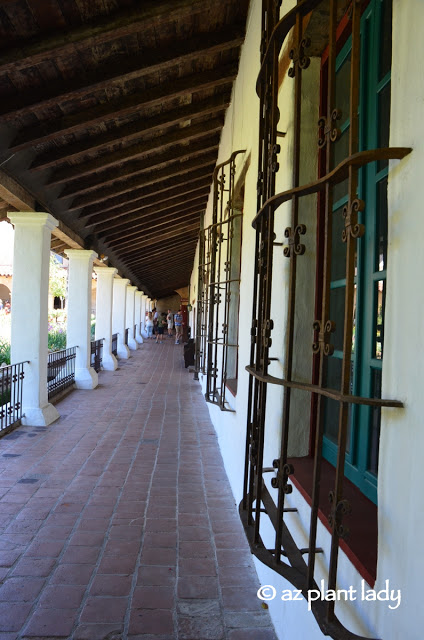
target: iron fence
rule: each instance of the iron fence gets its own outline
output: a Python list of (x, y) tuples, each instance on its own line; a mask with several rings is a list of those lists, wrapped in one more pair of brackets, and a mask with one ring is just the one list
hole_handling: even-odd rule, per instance
[(101, 370), (102, 357), (103, 347), (103, 339), (99, 339), (91, 341), (91, 354), (90, 363), (91, 365), (97, 373)]
[(125, 334), (125, 338), (124, 343), (127, 347), (128, 345), (129, 329), (127, 328), (126, 327)]
[(65, 389), (73, 385), (75, 378), (75, 369), (76, 347), (70, 348), (48, 353), (47, 383), (48, 387), (48, 399), (50, 400), (56, 395)]
[(135, 323), (133, 331), (133, 337), (135, 341), (136, 335), (136, 330), (137, 326)]
[(22, 362), (0, 368), (0, 434), (14, 425), (19, 422), (22, 417), (22, 398), (24, 374), (24, 365), (27, 362)]
[(117, 353), (118, 334), (116, 333), (115, 333), (113, 334), (112, 335), (112, 340), (111, 344), (112, 348), (111, 349), (112, 353), (116, 358), (117, 354)]

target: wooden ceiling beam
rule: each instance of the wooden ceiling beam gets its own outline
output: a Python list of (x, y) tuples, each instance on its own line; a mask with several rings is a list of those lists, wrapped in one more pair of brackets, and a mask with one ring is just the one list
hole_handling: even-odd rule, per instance
[(137, 199), (124, 200), (123, 204), (106, 209), (96, 214), (79, 216), (79, 220), (87, 219), (85, 226), (94, 226), (101, 223), (121, 217), (133, 211), (141, 211), (153, 205), (156, 206), (173, 201), (180, 196), (187, 196), (202, 191), (209, 190), (211, 185), (211, 177), (208, 175), (189, 184), (185, 183), (170, 189), (161, 194), (155, 191), (150, 195)]
[(59, 199), (64, 199), (69, 197), (83, 194), (111, 184), (115, 186), (117, 181), (121, 181), (134, 176), (137, 176), (138, 187), (143, 179), (139, 176), (144, 173), (157, 175), (160, 169), (164, 170), (168, 169), (172, 174), (173, 163), (179, 164), (181, 162), (187, 161), (206, 154), (217, 149), (219, 145), (219, 133), (186, 146), (180, 146), (170, 152), (164, 153), (145, 160), (135, 161), (128, 163), (118, 170), (108, 170), (100, 173), (90, 178), (75, 180), (69, 183), (59, 197)]
[(237, 74), (237, 64), (230, 64), (205, 73), (199, 73), (177, 79), (171, 83), (160, 84), (150, 89), (143, 89), (85, 110), (79, 110), (71, 114), (55, 120), (43, 122), (38, 125), (24, 128), (10, 145), (9, 150), (15, 152), (43, 143), (53, 140), (58, 137), (71, 134), (99, 124), (103, 124), (116, 118), (136, 113), (143, 109), (161, 105), (168, 100), (172, 100), (179, 97), (232, 83)]
[(191, 172), (202, 169), (210, 171), (211, 175), (216, 162), (216, 153), (211, 153), (183, 163), (177, 163), (172, 167), (153, 172), (151, 175), (144, 176), (141, 184), (138, 177), (124, 181), (118, 185), (114, 185), (109, 187), (104, 187), (86, 195), (77, 198), (66, 208), (70, 211), (99, 203), (114, 197), (128, 193), (133, 193), (135, 189), (148, 186), (179, 176), (181, 180), (184, 175)]
[(97, 91), (110, 90), (112, 86), (132, 81), (147, 75), (159, 74), (180, 64), (200, 59), (205, 56), (211, 56), (240, 46), (243, 41), (243, 27), (239, 24), (218, 32), (200, 34), (182, 42), (175, 42), (171, 48), (161, 48), (145, 51), (137, 56), (132, 56), (123, 60), (122, 57), (110, 60), (94, 70), (90, 70), (86, 75), (55, 82), (48, 86), (32, 90), (25, 94), (21, 93), (15, 97), (0, 101), (0, 115), (7, 120), (24, 115), (30, 111), (49, 108), (62, 102), (74, 100), (81, 100), (86, 96)]
[[(55, 171), (48, 179), (46, 186), (50, 186), (64, 183), (70, 181), (112, 168), (115, 165), (130, 162), (150, 155), (159, 153), (182, 143), (190, 142), (199, 138), (205, 137), (209, 133), (219, 131), (222, 127), (224, 123), (223, 117), (209, 119), (205, 122), (193, 126), (185, 127), (176, 130), (140, 143), (125, 147), (113, 153), (104, 154), (93, 160), (81, 163)], [(145, 162), (150, 163), (149, 158)]]
[(129, 214), (125, 216), (115, 218), (109, 221), (105, 221), (101, 224), (97, 225), (93, 232), (98, 233), (108, 232), (115, 228), (117, 234), (119, 230), (132, 229), (140, 223), (172, 215), (176, 216), (180, 213), (184, 213), (189, 206), (206, 207), (209, 190), (203, 189), (203, 193), (196, 193), (191, 196), (183, 196), (167, 202), (163, 204), (161, 208), (157, 206), (148, 207), (147, 210), (140, 214), (135, 211), (134, 214)]
[(74, 161), (85, 156), (89, 153), (101, 151), (114, 144), (132, 141), (142, 138), (143, 134), (150, 133), (185, 122), (194, 118), (218, 113), (224, 111), (230, 103), (230, 92), (226, 92), (204, 100), (196, 102), (163, 112), (152, 117), (143, 118), (127, 125), (120, 126), (96, 136), (91, 136), (75, 143), (71, 143), (39, 154), (34, 160), (29, 171), (36, 171), (60, 165), (70, 160)]
[(169, 241), (171, 244), (166, 247), (160, 244), (160, 248), (151, 249), (149, 248), (138, 251), (136, 256), (134, 256), (130, 259), (126, 259), (125, 254), (120, 254), (125, 261), (125, 264), (130, 267), (135, 266), (149, 260), (151, 256), (156, 257), (163, 255), (168, 255), (169, 253), (188, 250), (193, 244), (193, 246), (190, 250), (194, 251), (198, 240), (198, 234), (195, 234), (195, 237), (191, 236), (191, 240), (183, 239), (179, 240), (178, 242), (173, 239)]
[[(159, 242), (162, 242), (166, 240), (187, 234), (194, 231), (198, 232), (199, 228), (199, 222), (197, 222), (187, 226), (182, 230), (180, 228), (164, 233), (160, 236)], [(126, 255), (129, 255), (134, 253), (145, 247), (148, 247), (154, 244), (157, 244), (157, 232), (151, 237), (146, 237), (138, 242), (132, 245), (132, 250), (128, 251)]]
[(135, 260), (131, 262), (131, 269), (137, 269), (141, 268), (143, 264), (149, 263), (149, 260), (163, 257), (164, 261), (178, 255), (186, 256), (190, 255), (194, 255), (196, 248), (196, 244), (193, 244), (193, 246), (186, 247), (175, 247), (174, 249), (162, 250), (157, 250), (159, 251), (149, 253), (142, 258)]
[(185, 18), (205, 11), (205, 0), (150, 0), (130, 9), (116, 12), (108, 16), (98, 16), (89, 22), (71, 30), (62, 30), (49, 36), (42, 34), (36, 39), (0, 54), (0, 73), (21, 70), (34, 66), (48, 60), (74, 54), (80, 50), (97, 47), (105, 43), (140, 32), (149, 27), (158, 27), (162, 24)]
[[(198, 241), (199, 234), (197, 229), (197, 231), (192, 231), (184, 236), (176, 240), (173, 238), (166, 240), (158, 239), (157, 243), (152, 243), (149, 247), (139, 251), (138, 250), (137, 257), (143, 257), (149, 255), (153, 252), (161, 251), (165, 251), (171, 249), (182, 246), (190, 242)], [(126, 259), (127, 255), (125, 252), (120, 254)]]
[(177, 217), (173, 213), (170, 216), (159, 218), (156, 223), (149, 222), (144, 224), (134, 225), (128, 229), (128, 233), (121, 231), (118, 233), (107, 234), (102, 236), (102, 241), (110, 247), (114, 247), (128, 245), (139, 238), (141, 234), (145, 233), (150, 234), (154, 232), (155, 234), (160, 233), (165, 229), (171, 227), (179, 226), (183, 227), (189, 221), (194, 221), (198, 215), (205, 210), (200, 205), (196, 205), (187, 208), (185, 213)]

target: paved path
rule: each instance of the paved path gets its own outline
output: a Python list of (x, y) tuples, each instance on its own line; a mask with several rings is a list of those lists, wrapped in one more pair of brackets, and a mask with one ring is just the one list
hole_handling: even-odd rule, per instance
[(258, 584), (222, 462), (215, 435), (199, 385), (183, 366), (182, 348), (169, 342), (159, 346), (148, 341), (127, 361), (121, 361), (117, 372), (101, 372), (99, 388), (93, 391), (74, 391), (57, 405), (62, 418), (48, 428), (21, 427), (0, 441), (0, 640), (69, 638), (73, 640), (275, 640), (268, 612), (261, 607), (256, 595)]

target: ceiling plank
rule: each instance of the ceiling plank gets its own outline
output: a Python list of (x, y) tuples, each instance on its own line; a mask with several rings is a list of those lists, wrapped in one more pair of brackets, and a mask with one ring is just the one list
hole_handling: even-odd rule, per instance
[(124, 230), (129, 228), (134, 229), (138, 223), (145, 222), (151, 219), (155, 220), (159, 217), (167, 216), (171, 214), (175, 215), (186, 210), (188, 206), (195, 206), (191, 203), (196, 203), (196, 206), (201, 206), (206, 207), (209, 189), (203, 189), (202, 193), (196, 193), (191, 196), (185, 195), (179, 198), (165, 202), (161, 208), (156, 205), (147, 208), (147, 210), (140, 214), (135, 209), (134, 213), (112, 219), (97, 225), (94, 231), (96, 233), (108, 232), (114, 229), (116, 230), (120, 229)]
[(2, 170), (0, 168), (0, 198), (10, 205), (18, 211), (35, 211), (36, 207), (36, 202), (35, 198), (14, 179)]
[(115, 40), (142, 31), (149, 26), (157, 27), (162, 23), (181, 19), (205, 11), (205, 1), (195, 0), (152, 0), (138, 5), (134, 8), (116, 12), (108, 16), (97, 16), (91, 21), (71, 30), (64, 30), (47, 37), (41, 33), (39, 38), (28, 43), (8, 50), (0, 55), (0, 73), (26, 69), (47, 60), (56, 57), (63, 57), (74, 53), (79, 49), (97, 47), (109, 41)]
[(99, 213), (86, 214), (82, 216), (79, 216), (79, 220), (87, 218), (86, 227), (93, 226), (111, 220), (115, 219), (133, 211), (140, 211), (152, 205), (156, 206), (188, 194), (192, 194), (201, 190), (210, 189), (211, 183), (211, 177), (208, 175), (199, 179), (181, 184), (181, 180), (177, 187), (170, 188), (163, 192), (155, 191), (149, 195), (136, 199), (124, 199), (120, 205), (103, 209), (101, 207)]
[(143, 183), (141, 186), (139, 178), (133, 178), (124, 182), (118, 186), (105, 187), (87, 195), (78, 197), (73, 200), (72, 204), (67, 206), (68, 211), (72, 211), (103, 202), (108, 201), (112, 198), (129, 193), (133, 193), (142, 186), (143, 188), (167, 181), (177, 180), (181, 183), (186, 179), (181, 177), (189, 173), (188, 180), (191, 176), (202, 174), (212, 176), (213, 169), (216, 163), (216, 153), (210, 153), (198, 158), (181, 163), (176, 163), (171, 167), (153, 172), (151, 175), (143, 177)]
[(75, 143), (71, 143), (42, 153), (37, 156), (30, 167), (30, 171), (36, 171), (60, 165), (70, 160), (74, 161), (90, 152), (105, 150), (109, 146), (115, 143), (121, 143), (139, 139), (147, 132), (149, 133), (182, 123), (197, 117), (218, 113), (225, 110), (230, 102), (230, 93), (226, 92), (201, 101), (196, 102), (163, 112), (152, 117), (143, 118), (134, 123), (122, 126), (96, 136), (91, 136)]
[(124, 59), (120, 58), (109, 60), (100, 67), (92, 70), (84, 76), (55, 82), (43, 87), (29, 91), (25, 94), (21, 93), (9, 99), (2, 100), (0, 104), (0, 115), (7, 120), (24, 115), (30, 111), (49, 108), (61, 102), (73, 100), (80, 100), (96, 91), (110, 90), (114, 83), (122, 84), (150, 74), (158, 74), (180, 64), (194, 60), (198, 60), (205, 56), (214, 55), (240, 46), (243, 41), (243, 26), (235, 25), (230, 29), (228, 28), (219, 32), (201, 34), (182, 42), (175, 42), (172, 47), (144, 51), (139, 55)]
[[(199, 234), (199, 229), (192, 231), (182, 236), (177, 240), (173, 238), (167, 240), (163, 240), (159, 239), (156, 243), (151, 243), (147, 249), (137, 251), (137, 258), (141, 256), (150, 255), (150, 253), (160, 251), (166, 251), (174, 248), (183, 246), (185, 244), (192, 242), (197, 242)], [(121, 251), (120, 255), (126, 258), (127, 254)]]
[(177, 217), (174, 213), (169, 216), (159, 218), (157, 222), (140, 223), (139, 225), (134, 225), (128, 228), (128, 234), (123, 231), (102, 236), (102, 241), (109, 246), (117, 247), (130, 244), (139, 238), (143, 232), (149, 233), (154, 231), (155, 234), (161, 232), (162, 228), (173, 227), (178, 225), (184, 227), (187, 221), (195, 220), (196, 216), (204, 211), (204, 208), (197, 204), (187, 208), (183, 214)]
[[(161, 242), (168, 239), (177, 237), (194, 231), (198, 232), (199, 228), (199, 222), (197, 222), (187, 226), (182, 232), (180, 228), (164, 233), (162, 233), (160, 239)], [(150, 246), (155, 243), (157, 236), (157, 232), (151, 237), (145, 236), (142, 240), (132, 245), (133, 249), (126, 254), (129, 255), (136, 252), (142, 248)]]
[(153, 153), (163, 152), (170, 147), (197, 139), (205, 136), (209, 133), (219, 131), (222, 127), (224, 123), (224, 118), (212, 118), (203, 123), (192, 126), (181, 128), (177, 130), (149, 140), (123, 148), (113, 153), (102, 155), (93, 160), (78, 164), (55, 171), (47, 181), (46, 186), (50, 186), (60, 184), (111, 168), (116, 164), (120, 164), (132, 161)]
[(178, 256), (183, 258), (194, 257), (195, 250), (195, 246), (186, 249), (176, 248), (173, 252), (167, 251), (158, 252), (151, 255), (151, 258), (146, 257), (144, 260), (139, 260), (131, 262), (131, 267), (135, 272), (146, 268), (142, 265), (145, 265), (147, 260), (147, 265), (149, 265), (148, 259), (149, 261), (153, 258), (161, 258), (165, 262)]
[[(162, 168), (163, 171), (170, 171), (172, 176), (173, 163), (177, 164), (195, 158), (217, 149), (219, 144), (219, 134), (212, 137), (183, 147), (178, 147), (171, 152), (163, 153), (156, 157), (150, 158), (147, 160), (135, 161), (124, 166), (118, 170), (109, 170), (98, 174), (94, 177), (68, 183), (66, 187), (58, 198), (61, 199), (83, 194), (99, 188), (104, 188), (108, 183), (116, 185), (117, 181), (137, 175), (148, 173), (147, 180), (149, 179), (149, 174), (153, 174), (158, 175), (158, 169)], [(140, 176), (137, 180), (138, 187), (140, 185)]]
[(79, 110), (72, 114), (50, 121), (43, 122), (38, 125), (24, 128), (16, 137), (10, 145), (9, 150), (15, 152), (43, 143), (53, 140), (58, 137), (80, 131), (97, 124), (102, 124), (120, 117), (138, 112), (144, 108), (162, 105), (165, 101), (174, 99), (181, 96), (229, 84), (235, 79), (237, 72), (237, 64), (230, 64), (206, 73), (199, 73), (177, 79), (171, 84), (165, 83), (146, 90), (139, 90), (127, 95), (85, 110)]

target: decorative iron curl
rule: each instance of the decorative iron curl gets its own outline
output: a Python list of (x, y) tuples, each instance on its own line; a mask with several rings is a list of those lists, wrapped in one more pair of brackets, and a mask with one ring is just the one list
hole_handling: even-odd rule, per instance
[(293, 62), (293, 66), (289, 68), (288, 73), (289, 77), (293, 78), (296, 73), (296, 66), (303, 70), (308, 68), (310, 64), (310, 57), (305, 54), (305, 50), (309, 47), (311, 43), (310, 38), (306, 37), (301, 40), (299, 47), (291, 49), (289, 53), (289, 57)]
[(345, 227), (342, 232), (342, 241), (346, 242), (349, 235), (353, 238), (357, 239), (363, 236), (365, 232), (365, 225), (358, 223), (358, 212), (364, 211), (365, 207), (365, 202), (360, 199), (355, 199), (350, 205), (346, 205), (343, 209), (343, 216), (345, 220)]
[(294, 469), (293, 465), (289, 463), (285, 463), (282, 468), (280, 468), (281, 462), (280, 458), (273, 461), (273, 468), (278, 470), (276, 477), (272, 478), (271, 483), (272, 488), (281, 488), (286, 495), (292, 493), (293, 489), (292, 485), (287, 483), (288, 477), (294, 473)]
[(305, 245), (300, 243), (300, 236), (306, 234), (306, 226), (303, 224), (298, 224), (295, 228), (293, 233), (291, 227), (287, 227), (284, 232), (284, 236), (288, 239), (288, 245), (284, 247), (283, 253), (285, 257), (290, 257), (293, 255), (303, 255), (305, 252)]
[(336, 503), (335, 502), (335, 495), (334, 491), (330, 491), (329, 496), (329, 500), (332, 507), (328, 520), (331, 528), (337, 535), (339, 538), (344, 539), (349, 536), (350, 530), (348, 527), (342, 523), (342, 518), (351, 513), (351, 506), (348, 500), (343, 499)]
[(323, 148), (326, 144), (328, 140), (332, 143), (336, 142), (341, 136), (341, 130), (336, 125), (337, 121), (341, 119), (342, 113), (340, 109), (334, 108), (329, 119), (323, 116), (318, 121), (318, 148)]
[(330, 343), (330, 335), (335, 332), (336, 326), (335, 322), (331, 320), (327, 320), (324, 324), (324, 328), (322, 331), (322, 325), (321, 321), (316, 320), (313, 324), (313, 330), (319, 332), (318, 340), (313, 343), (312, 348), (314, 354), (318, 354), (320, 352), (326, 356), (331, 356), (334, 352), (334, 345)]

